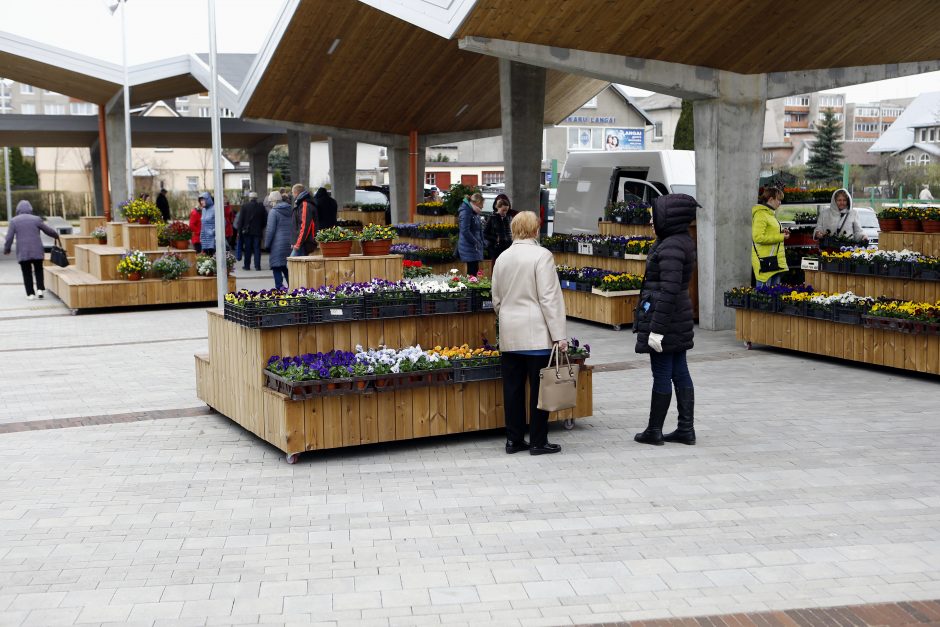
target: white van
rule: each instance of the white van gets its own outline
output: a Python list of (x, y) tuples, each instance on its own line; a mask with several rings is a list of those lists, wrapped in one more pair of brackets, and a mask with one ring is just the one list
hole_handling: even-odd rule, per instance
[(567, 234), (596, 233), (598, 219), (602, 217), (608, 204), (627, 200), (650, 202), (656, 197), (670, 193), (683, 193), (695, 196), (695, 170), (694, 151), (660, 151), (582, 152), (570, 153), (560, 176), (554, 214), (554, 232)]

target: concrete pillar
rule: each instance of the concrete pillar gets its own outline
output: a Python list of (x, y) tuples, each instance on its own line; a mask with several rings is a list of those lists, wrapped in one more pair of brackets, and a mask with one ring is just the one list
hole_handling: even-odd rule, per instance
[(419, 136), (419, 147), (417, 163), (416, 180), (418, 193), (417, 198), (418, 203), (423, 202), (424, 194), (426, 163), (426, 151), (427, 145)]
[(99, 141), (95, 141), (90, 148), (90, 163), (92, 172), (93, 190), (94, 195), (95, 215), (101, 216), (105, 215), (103, 201), (100, 154)]
[(268, 180), (268, 161), (269, 151), (267, 148), (252, 151), (249, 156), (250, 168), (251, 190), (258, 193), (259, 200), (263, 200), (268, 192), (267, 184)]
[(698, 268), (700, 325), (702, 329), (721, 330), (734, 328), (734, 311), (723, 306), (723, 293), (732, 287), (750, 284), (751, 208), (756, 201), (760, 168), (766, 93), (764, 75), (740, 75), (722, 72), (719, 79), (720, 94), (717, 99), (695, 100), (694, 114), (696, 157), (696, 197), (702, 208), (697, 211)]
[(328, 140), (328, 147), (330, 166), (330, 179), (332, 187), (332, 195), (339, 207), (355, 201), (357, 153), (358, 141), (346, 138), (339, 138), (331, 136)]
[(546, 71), (543, 67), (538, 67), (500, 58), (499, 65), (500, 95), (504, 159), (506, 178), (506, 192), (512, 201), (513, 209), (539, 211), (540, 188)]
[(302, 131), (288, 130), (288, 149), (290, 160), (290, 170), (291, 184), (300, 183), (309, 188), (310, 168), (310, 149), (311, 138), (310, 134)]
[(407, 147), (394, 148), (390, 147), (388, 151), (389, 175), (392, 219), (393, 223), (410, 222), (410, 208), (408, 204), (409, 191), (408, 187), (409, 175), (409, 156)]
[(109, 160), (109, 173), (113, 219), (123, 219), (122, 215), (114, 210), (122, 203), (129, 199), (133, 193), (133, 190), (127, 190), (126, 166), (125, 126), (123, 108), (123, 92), (118, 92), (107, 105), (105, 119), (107, 143), (107, 149)]

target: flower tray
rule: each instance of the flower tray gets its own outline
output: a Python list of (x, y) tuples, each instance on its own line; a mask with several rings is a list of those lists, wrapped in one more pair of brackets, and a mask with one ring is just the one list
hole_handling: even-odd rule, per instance
[(364, 304), (365, 310), (365, 319), (376, 319), (418, 316), (421, 309), (421, 300), (416, 292), (393, 298), (383, 297), (372, 294), (366, 295)]
[(926, 270), (922, 268), (917, 264), (915, 264), (912, 273), (913, 278), (921, 280), (933, 280), (935, 281), (940, 280), (940, 270)]
[(497, 379), (501, 378), (501, 366), (499, 363), (486, 365), (472, 365), (473, 360), (455, 360), (451, 362), (454, 366), (453, 375), (453, 380), (457, 383)]
[(470, 289), (471, 301), (471, 309), (476, 312), (483, 311), (493, 311), (493, 306), (492, 296), (490, 290), (474, 289)]
[(831, 321), (833, 320), (833, 314), (832, 310), (809, 303), (807, 303), (806, 310), (806, 317), (822, 320)]
[(805, 301), (787, 302), (777, 299), (776, 313), (787, 315), (800, 316), (806, 316), (807, 303)]
[(224, 318), (247, 328), (272, 328), (308, 324), (307, 310), (305, 304), (300, 302), (292, 302), (288, 305), (271, 307), (264, 305), (259, 302), (249, 302), (240, 307), (227, 302), (224, 305)]
[(445, 215), (445, 211), (444, 207), (435, 207), (431, 208), (427, 207), (417, 206), (416, 209), (416, 213), (420, 215), (435, 216), (441, 216)]
[(731, 308), (748, 308), (748, 294), (741, 294), (733, 295), (730, 293), (724, 293), (724, 306)]
[(369, 377), (358, 378), (360, 379), (291, 381), (280, 376), (268, 370), (263, 370), (267, 387), (285, 395), (291, 400), (303, 400), (323, 396), (343, 395), (358, 392), (363, 392), (369, 388), (357, 389), (356, 380), (368, 380)]
[(577, 290), (577, 284), (573, 281), (564, 279), (560, 279), (560, 285), (562, 289), (571, 290)]
[(641, 294), (639, 289), (635, 290), (606, 291), (602, 290), (598, 288), (592, 288), (591, 293), (597, 295), (609, 298), (623, 296), (632, 296)]
[(875, 263), (851, 263), (850, 270), (852, 274), (861, 275), (871, 275), (875, 274)]
[(844, 272), (844, 264), (841, 260), (835, 261), (827, 261), (821, 259), (819, 262), (819, 270), (825, 272), (836, 273), (840, 273)]
[(833, 314), (832, 320), (837, 323), (850, 324), (861, 324), (861, 322), (864, 311), (856, 308), (838, 305), (834, 305), (832, 314)]
[(877, 264), (875, 273), (882, 276), (904, 278), (911, 278), (912, 274), (912, 264), (908, 263), (901, 263), (899, 264)]
[(760, 296), (755, 294), (751, 294), (748, 301), (748, 305), (750, 309), (760, 311), (771, 312), (771, 313), (775, 311), (775, 299), (770, 297)]
[(469, 313), (472, 309), (472, 297), (469, 295), (435, 294), (421, 294), (421, 313), (427, 315), (461, 313)]
[(876, 316), (864, 315), (862, 318), (862, 324), (866, 327), (876, 329), (907, 333), (910, 321), (905, 319), (881, 317)]
[(587, 292), (591, 292), (593, 289), (593, 285), (588, 282), (575, 282), (576, 291)]
[(575, 240), (566, 240), (564, 243), (564, 252), (574, 253), (578, 253), (579, 243)]
[(308, 300), (307, 310), (309, 323), (322, 323), (326, 322), (360, 320), (364, 317), (363, 298), (351, 298), (339, 300)]
[(611, 247), (609, 244), (595, 243), (593, 246), (593, 255), (607, 257), (611, 256)]

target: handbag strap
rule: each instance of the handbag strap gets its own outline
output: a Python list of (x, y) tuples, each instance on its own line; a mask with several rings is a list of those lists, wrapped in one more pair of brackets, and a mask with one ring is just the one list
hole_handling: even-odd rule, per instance
[[(772, 248), (769, 256), (776, 256), (779, 245), (780, 244), (774, 244), (773, 248)], [(760, 254), (757, 248), (756, 249), (756, 245), (757, 244), (752, 241), (752, 245), (759, 259), (760, 258), (761, 258)]]
[(844, 215), (842, 221), (836, 231), (835, 235), (839, 236), (839, 234), (843, 229), (845, 223), (849, 215), (850, 210), (848, 210)]

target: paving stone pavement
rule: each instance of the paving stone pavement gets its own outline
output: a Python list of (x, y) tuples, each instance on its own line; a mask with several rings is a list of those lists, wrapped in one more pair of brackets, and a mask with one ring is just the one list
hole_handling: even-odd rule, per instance
[[(647, 358), (633, 353), (631, 332), (571, 322), (570, 333), (592, 344), (595, 364), (616, 364), (594, 378), (595, 415), (550, 436), (565, 448), (556, 456), (505, 455), (498, 431), (304, 455), (291, 467), (278, 451), (217, 414), (198, 414), (191, 355), (206, 348), (204, 310), (179, 309), (73, 316), (47, 298), (48, 317), (6, 315), (19, 303), (14, 265), (0, 261), (0, 424), (116, 414), (115, 423), (0, 434), (0, 625), (302, 625), (566, 625), (940, 598), (940, 447), (936, 379), (768, 350), (745, 351), (729, 332), (698, 332), (690, 360), (697, 396), (698, 446), (649, 447), (631, 441), (645, 423), (650, 383)], [(126, 412), (158, 411), (160, 419), (127, 421)]]

